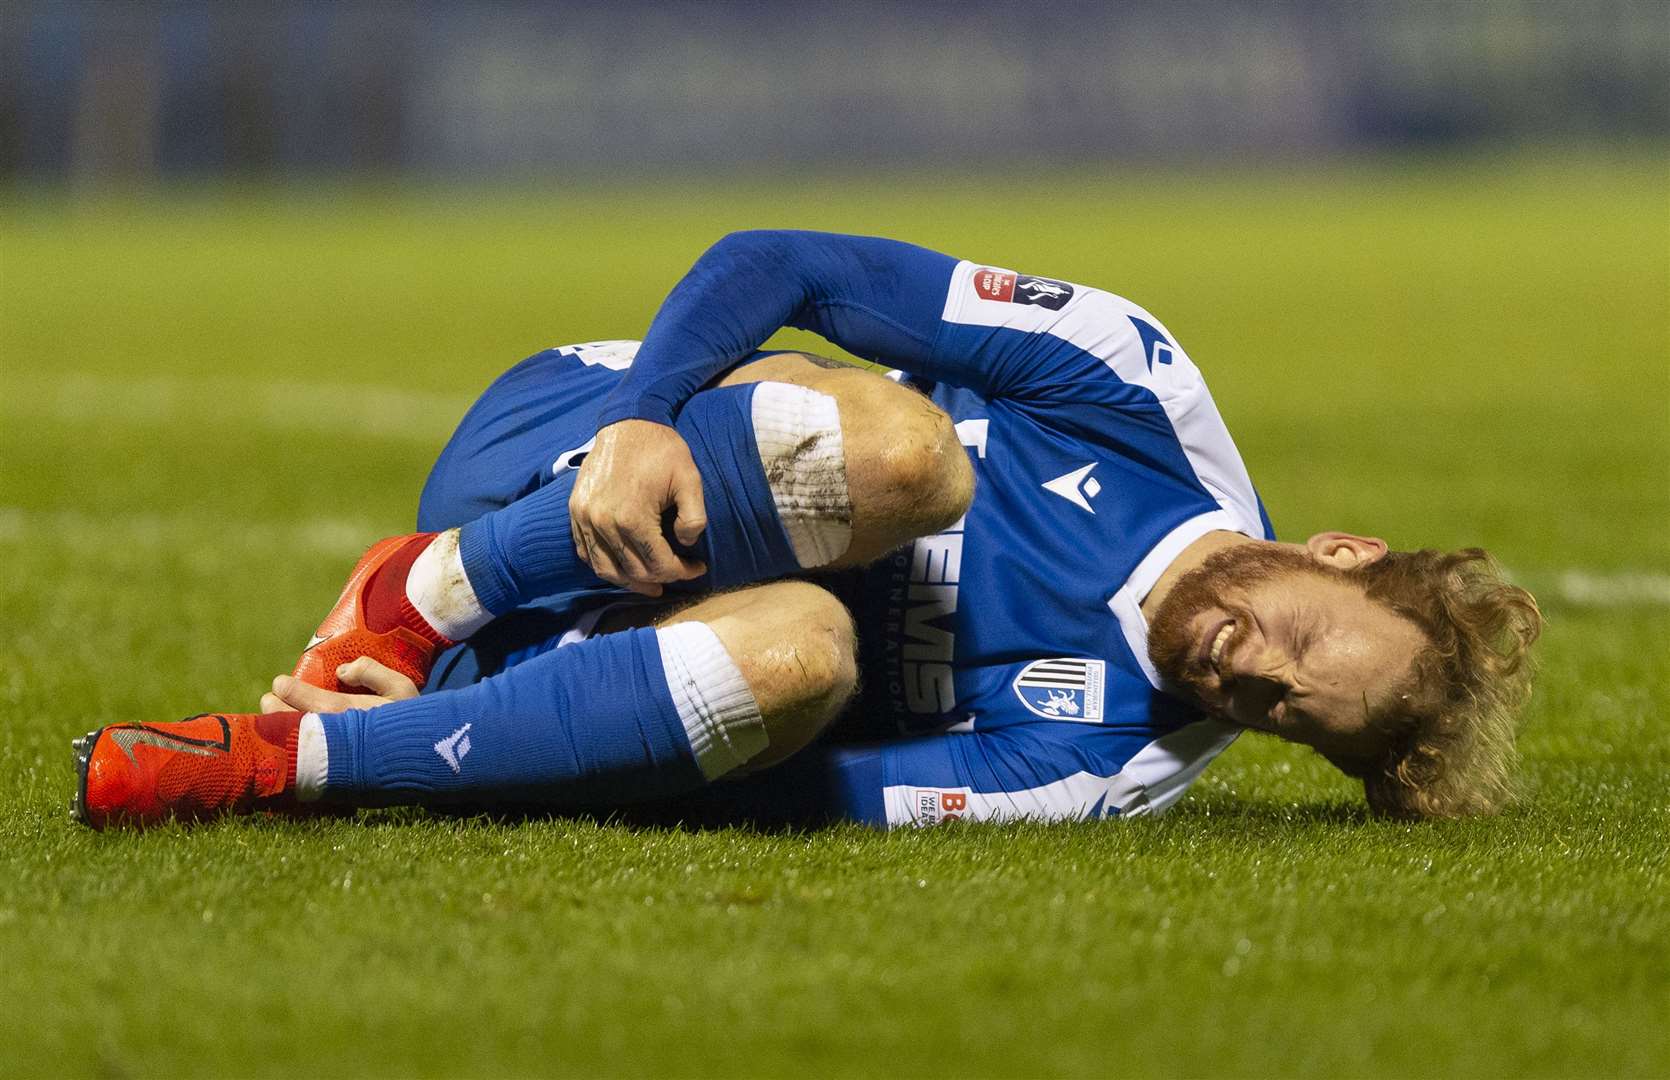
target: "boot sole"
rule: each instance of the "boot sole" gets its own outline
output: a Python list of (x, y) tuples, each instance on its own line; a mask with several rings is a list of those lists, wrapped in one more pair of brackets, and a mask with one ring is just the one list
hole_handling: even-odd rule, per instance
[(106, 729), (101, 728), (71, 741), (76, 773), (76, 784), (70, 807), (71, 819), (81, 824), (93, 827), (87, 813), (87, 792), (89, 764), (93, 751)]

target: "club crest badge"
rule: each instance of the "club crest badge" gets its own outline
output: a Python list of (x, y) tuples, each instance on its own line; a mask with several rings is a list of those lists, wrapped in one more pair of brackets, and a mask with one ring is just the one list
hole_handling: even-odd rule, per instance
[(1014, 679), (1013, 687), (1017, 696), (1030, 712), (1049, 719), (1098, 723), (1103, 719), (1105, 675), (1105, 662), (1098, 659), (1055, 658), (1034, 661), (1026, 665)]

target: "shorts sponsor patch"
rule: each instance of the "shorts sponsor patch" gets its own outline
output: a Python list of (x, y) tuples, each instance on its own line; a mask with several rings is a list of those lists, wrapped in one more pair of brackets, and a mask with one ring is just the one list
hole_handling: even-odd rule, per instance
[(911, 806), (913, 819), (917, 824), (928, 825), (951, 820), (957, 820), (964, 816), (968, 809), (969, 789), (948, 790), (921, 788), (911, 789)]
[(1068, 283), (986, 267), (975, 269), (972, 278), (973, 289), (980, 299), (997, 302), (1005, 302), (1044, 307), (1053, 310), (1060, 310), (1074, 296), (1074, 288)]
[(1014, 679), (1013, 686), (1018, 698), (1029, 711), (1044, 718), (1096, 723), (1102, 721), (1104, 709), (1105, 662), (1099, 659), (1069, 658), (1053, 658), (1034, 661), (1026, 665)]

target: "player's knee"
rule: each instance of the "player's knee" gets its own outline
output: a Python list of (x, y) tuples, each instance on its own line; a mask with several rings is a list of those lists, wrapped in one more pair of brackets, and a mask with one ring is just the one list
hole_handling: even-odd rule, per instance
[(750, 772), (776, 765), (812, 743), (841, 712), (857, 689), (856, 638), (850, 614), (838, 600), (817, 587), (792, 582), (804, 591), (793, 599), (800, 619), (782, 641), (778, 681), (761, 708), (769, 736), (769, 747), (746, 767)]
[(749, 768), (759, 768), (779, 761), (810, 743), (839, 712), (857, 688), (856, 635), (850, 613), (830, 592), (806, 582), (784, 581), (752, 588), (730, 596), (740, 600), (711, 623), (750, 686), (769, 737), (769, 751)]
[(881, 481), (891, 493), (899, 523), (912, 535), (924, 535), (944, 529), (966, 513), (973, 497), (974, 474), (950, 417), (925, 397), (909, 392), (894, 403), (888, 426), (892, 436), (880, 451), (879, 470)]
[(785, 707), (832, 716), (853, 692), (857, 681), (855, 628), (850, 614), (843, 604), (825, 589), (805, 582), (789, 581), (774, 584), (760, 600), (773, 609), (774, 635), (770, 661), (780, 677), (776, 689)]
[(826, 720), (832, 718), (845, 704), (856, 690), (858, 679), (856, 655), (857, 649), (856, 631), (851, 614), (841, 602), (824, 589), (808, 585), (817, 594), (806, 598), (803, 647), (807, 661), (809, 701)]
[(826, 590), (803, 581), (781, 581), (710, 596), (666, 619), (658, 626), (676, 630), (682, 622), (701, 622), (710, 628), (754, 698), (749, 714), (766, 735), (765, 744), (747, 755), (746, 772), (771, 766), (805, 747), (838, 715), (857, 687), (856, 636), (852, 619), (844, 605)]

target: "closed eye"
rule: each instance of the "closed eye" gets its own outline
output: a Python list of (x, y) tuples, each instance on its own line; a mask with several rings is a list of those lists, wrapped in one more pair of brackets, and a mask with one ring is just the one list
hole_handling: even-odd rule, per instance
[(1300, 628), (1295, 635), (1295, 657), (1302, 657), (1306, 655), (1319, 636), (1319, 627), (1314, 619), (1301, 619), (1295, 619), (1295, 626)]

